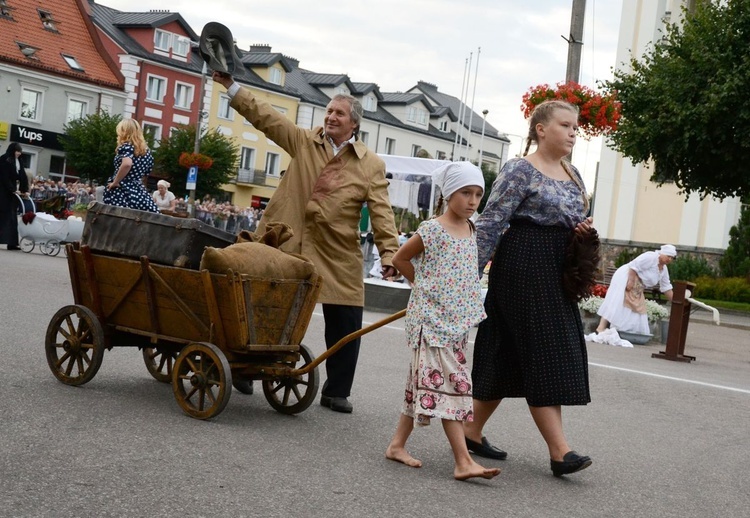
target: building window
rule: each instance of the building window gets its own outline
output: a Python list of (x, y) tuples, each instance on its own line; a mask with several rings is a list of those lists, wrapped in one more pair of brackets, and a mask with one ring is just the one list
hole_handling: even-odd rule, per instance
[(184, 83), (177, 82), (175, 86), (175, 107), (189, 109), (192, 103), (193, 99), (193, 86), (188, 84)]
[(58, 32), (56, 24), (57, 23), (53, 18), (51, 13), (46, 11), (38, 10), (39, 15), (43, 26), (46, 29), (54, 32)]
[(88, 109), (88, 103), (85, 101), (74, 99), (69, 99), (68, 102), (66, 122), (70, 122), (74, 120), (80, 119), (87, 115)]
[(0, 18), (5, 18), (13, 21), (12, 12), (14, 8), (7, 5), (7, 0), (0, 0)]
[(367, 111), (375, 111), (375, 100), (373, 96), (367, 95), (369, 96), (364, 97), (363, 102), (363, 109)]
[(367, 145), (368, 143), (369, 133), (364, 131), (360, 131), (359, 133), (359, 137), (363, 144)]
[(154, 36), (154, 45), (155, 49), (160, 50), (167, 52), (169, 51), (172, 37), (172, 34), (168, 32), (162, 30), (156, 29)]
[(427, 110), (417, 109), (417, 124), (424, 126), (427, 124)]
[(152, 101), (162, 103), (165, 95), (166, 87), (166, 79), (158, 77), (149, 75), (147, 81), (147, 92), (146, 99)]
[(242, 147), (240, 157), (240, 169), (247, 170), (253, 170), (255, 163), (255, 149), (246, 147)]
[(439, 126), (439, 130), (442, 132), (448, 132), (448, 120), (444, 119), (440, 121)]
[(265, 169), (266, 175), (273, 176), (279, 176), (280, 155), (276, 153), (267, 152), (266, 156), (266, 160)]
[(408, 107), (407, 109), (407, 113), (406, 120), (409, 122), (415, 122), (416, 118), (416, 109), (413, 107)]
[(22, 88), (21, 99), (20, 119), (35, 122), (40, 122), (41, 120), (42, 99), (43, 95), (42, 92), (26, 88)]
[(72, 69), (80, 72), (84, 72), (83, 68), (77, 61), (74, 57), (69, 55), (61, 54), (61, 55), (65, 61), (70, 67)]
[(146, 135), (149, 141), (149, 137), (153, 143), (155, 148), (158, 147), (158, 144), (162, 137), (162, 125), (146, 122), (145, 121), (141, 123), (144, 135)]
[(273, 84), (280, 85), (282, 84), (282, 74), (280, 69), (273, 67), (271, 67), (269, 73), (269, 82)]
[(173, 38), (173, 45), (172, 50), (173, 54), (178, 56), (185, 57), (188, 55), (190, 47), (190, 41), (188, 38), (175, 34)]
[(385, 153), (391, 155), (395, 154), (395, 143), (396, 145), (395, 139), (387, 138), (385, 140)]
[(446, 158), (446, 153), (442, 151), (438, 150), (436, 153), (436, 158), (439, 160), (445, 160)]
[(218, 113), (217, 114), (218, 118), (229, 120), (233, 120), (233, 110), (231, 109), (229, 96), (221, 95), (219, 101)]
[(345, 95), (349, 95), (350, 93), (347, 87), (343, 86), (340, 86), (335, 89), (335, 93), (338, 94)]
[(418, 154), (421, 149), (421, 146), (417, 145), (412, 145), (411, 152), (411, 156), (413, 157), (417, 157)]

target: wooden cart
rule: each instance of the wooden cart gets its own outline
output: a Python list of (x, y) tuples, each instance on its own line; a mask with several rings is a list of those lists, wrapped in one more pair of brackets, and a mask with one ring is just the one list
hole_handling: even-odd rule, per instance
[(319, 381), (316, 366), (336, 350), (328, 350), (318, 360), (302, 342), (322, 284), (319, 275), (307, 280), (256, 279), (230, 272), (226, 275), (153, 264), (145, 256), (138, 260), (94, 254), (88, 246), (67, 244), (68, 262), (75, 304), (63, 307), (51, 319), (46, 333), (45, 348), (50, 370), (62, 383), (81, 386), (95, 376), (102, 362), (104, 351), (116, 346), (136, 346), (142, 350), (147, 369), (156, 380), (171, 383), (176, 400), (184, 412), (195, 418), (206, 419), (218, 415), (228, 403), (233, 386), (242, 392), (250, 392), (252, 380), (261, 380), (265, 398), (279, 412), (293, 414), (305, 410), (316, 397)]

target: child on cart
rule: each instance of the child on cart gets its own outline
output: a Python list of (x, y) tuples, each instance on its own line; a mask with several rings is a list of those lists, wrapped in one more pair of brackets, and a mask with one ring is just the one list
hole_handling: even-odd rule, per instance
[(386, 451), (386, 458), (414, 467), (421, 467), (422, 463), (409, 454), (404, 446), (415, 426), (427, 426), (432, 418), (440, 418), (455, 459), (454, 479), (465, 480), (475, 477), (492, 478), (501, 473), (499, 468), (485, 468), (474, 461), (467, 448), (462, 423), (473, 419), (470, 371), (467, 367), (465, 353), (470, 329), (486, 318), (482, 301), (477, 264), (477, 249), (474, 226), (470, 218), (476, 211), (483, 195), (485, 183), (481, 170), (468, 162), (449, 163), (436, 172), (435, 181), (441, 193), (436, 213), (441, 214), (443, 203), (447, 204), (445, 213), (420, 224), (416, 234), (401, 247), (393, 258), (393, 264), (413, 285), (406, 315), (406, 333), (412, 354), (402, 411), (395, 434)]

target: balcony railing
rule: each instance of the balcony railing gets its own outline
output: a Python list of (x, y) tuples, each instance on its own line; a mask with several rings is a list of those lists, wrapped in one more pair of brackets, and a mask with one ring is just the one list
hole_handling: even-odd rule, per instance
[(245, 169), (239, 169), (236, 179), (236, 183), (253, 184), (253, 185), (266, 186), (270, 185), (267, 181), (267, 175), (265, 170), (253, 169), (255, 170)]

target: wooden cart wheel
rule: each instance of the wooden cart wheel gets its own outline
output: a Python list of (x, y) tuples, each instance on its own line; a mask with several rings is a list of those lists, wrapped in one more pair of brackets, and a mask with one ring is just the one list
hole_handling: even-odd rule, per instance
[(225, 356), (217, 346), (204, 342), (190, 344), (183, 348), (175, 361), (173, 369), (172, 387), (176, 400), (184, 412), (190, 416), (199, 419), (208, 419), (217, 415), (225, 408), (230, 398), (232, 387), (232, 378), (229, 364)]
[(28, 237), (24, 237), (20, 239), (19, 245), (22, 251), (26, 253), (29, 253), (34, 249), (35, 245), (35, 241), (32, 239)]
[(41, 246), (42, 253), (49, 256), (56, 256), (59, 254), (61, 247), (59, 242), (55, 240), (50, 240), (52, 241), (48, 241)]
[(45, 344), (45, 351), (49, 367), (57, 379), (66, 384), (75, 386), (85, 384), (95, 376), (101, 365), (105, 348), (104, 335), (102, 327), (96, 315), (87, 307), (79, 305), (70, 305), (62, 308), (53, 316), (47, 328)]
[(148, 371), (154, 379), (160, 382), (168, 383), (172, 381), (172, 375), (175, 361), (179, 353), (176, 351), (167, 350), (162, 348), (143, 347), (142, 351), (144, 362)]
[(248, 395), (252, 395), (254, 392), (253, 384), (253, 380), (237, 379), (233, 378), (232, 384), (235, 389), (244, 394)]
[[(263, 381), (263, 389), (265, 397), (271, 406), (280, 413), (289, 414), (294, 414), (302, 412), (312, 404), (317, 394), (319, 383), (319, 378), (316, 367), (305, 375), (293, 377), (285, 377), (277, 379)], [(303, 362), (303, 366), (313, 362), (314, 356), (308, 347), (300, 344), (300, 352)]]

